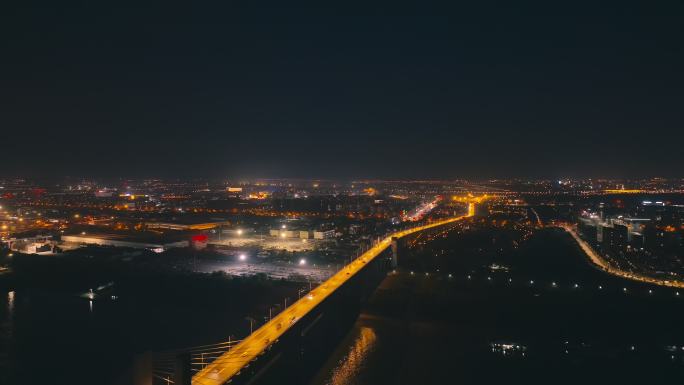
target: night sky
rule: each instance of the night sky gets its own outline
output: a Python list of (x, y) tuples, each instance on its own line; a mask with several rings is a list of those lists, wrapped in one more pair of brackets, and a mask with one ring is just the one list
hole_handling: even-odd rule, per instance
[(684, 2), (672, 1), (588, 3), (546, 1), (537, 3), (472, 1), (471, 5), (381, 2), (320, 1), (318, 5), (251, 0), (173, 5), (169, 2), (125, 7), (121, 2), (95, 1), (89, 5), (67, 6), (56, 0), (40, 6), (18, 1), (0, 11), (0, 110), (1, 176), (163, 176), (462, 178), (588, 176), (593, 177), (684, 176)]

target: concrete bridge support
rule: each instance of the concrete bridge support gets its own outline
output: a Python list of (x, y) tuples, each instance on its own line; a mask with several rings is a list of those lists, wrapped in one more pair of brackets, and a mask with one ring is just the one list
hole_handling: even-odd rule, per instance
[(396, 237), (392, 237), (391, 244), (392, 255), (391, 260), (391, 268), (393, 269), (397, 268), (398, 264), (398, 255), (400, 247), (399, 246), (400, 239)]
[(191, 385), (192, 380), (191, 359), (191, 354), (187, 352), (183, 352), (175, 357), (174, 368), (174, 384), (179, 385)]

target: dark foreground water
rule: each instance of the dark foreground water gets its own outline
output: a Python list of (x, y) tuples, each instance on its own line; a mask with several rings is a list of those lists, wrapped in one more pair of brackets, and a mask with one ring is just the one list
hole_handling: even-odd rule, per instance
[[(534, 235), (523, 247), (505, 255), (494, 256), (460, 245), (464, 251), (440, 253), (452, 242), (461, 242), (455, 235), (411, 256), (410, 268), (388, 277), (374, 295), (352, 329), (316, 375), (310, 385), (453, 384), (671, 384), (684, 382), (684, 298), (679, 297), (676, 290), (641, 284), (612, 277), (593, 269), (569, 237), (560, 231), (544, 230)], [(508, 271), (490, 269), (492, 263), (509, 267)]]
[(92, 302), (71, 291), (25, 289), (0, 293), (0, 385), (62, 384), (91, 385), (116, 383), (129, 370), (137, 353), (206, 344), (243, 336), (250, 329), (244, 315), (268, 314), (257, 305), (272, 303), (291, 292), (290, 284), (266, 281), (230, 280), (220, 277), (185, 276), (129, 280), (123, 279), (110, 290), (106, 290)]

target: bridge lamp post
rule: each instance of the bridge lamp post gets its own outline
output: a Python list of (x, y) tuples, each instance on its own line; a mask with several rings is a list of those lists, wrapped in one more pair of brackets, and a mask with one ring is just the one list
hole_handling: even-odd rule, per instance
[(254, 318), (250, 317), (249, 317), (244, 318), (248, 321), (249, 321), (250, 325), (250, 336), (253, 332), (253, 328)]
[(278, 303), (269, 306), (269, 322), (272, 318), (272, 311), (274, 308), (277, 312), (279, 310), (281, 305)]

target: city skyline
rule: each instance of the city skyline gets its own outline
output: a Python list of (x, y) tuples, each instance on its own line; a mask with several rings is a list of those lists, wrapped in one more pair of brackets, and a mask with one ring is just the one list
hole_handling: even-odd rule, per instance
[(684, 160), (684, 2), (457, 2), (284, 2), (265, 0), (207, 2), (38, 2), (9, 3), (0, 10), (0, 385), (292, 385), (671, 384), (684, 377)]

